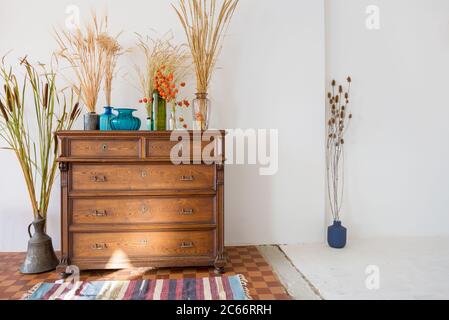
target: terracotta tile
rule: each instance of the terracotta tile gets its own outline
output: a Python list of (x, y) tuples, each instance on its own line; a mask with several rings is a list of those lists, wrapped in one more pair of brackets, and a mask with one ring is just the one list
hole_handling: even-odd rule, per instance
[(253, 281), (252, 283), (255, 289), (256, 288), (266, 288), (267, 286), (265, 282), (261, 281), (262, 282)]
[(15, 293), (24, 287), (20, 285), (14, 285), (7, 287), (7, 289), (3, 291), (6, 292), (11, 292)]
[(264, 279), (264, 281), (269, 282), (275, 282), (279, 283), (278, 282), (277, 278), (273, 275), (263, 275), (262, 273), (262, 275)]
[(0, 287), (7, 287), (12, 285), (15, 281), (13, 280), (5, 280), (1, 282), (0, 283)]
[(31, 286), (41, 282), (43, 282), (43, 280), (41, 279), (33, 279), (29, 281), (28, 280), (27, 285)]
[(256, 291), (258, 295), (263, 294), (270, 294), (272, 293), (269, 288), (264, 287), (262, 288), (256, 288)]
[(264, 278), (260, 276), (259, 278), (259, 276), (255, 277), (254, 276), (250, 278), (252, 279), (250, 280), (254, 281), (263, 282), (264, 280)]
[(270, 287), (270, 290), (272, 294), (286, 294), (286, 290), (282, 287), (276, 286), (272, 287)]
[(271, 294), (259, 294), (258, 296), (259, 300), (274, 300), (274, 296)]

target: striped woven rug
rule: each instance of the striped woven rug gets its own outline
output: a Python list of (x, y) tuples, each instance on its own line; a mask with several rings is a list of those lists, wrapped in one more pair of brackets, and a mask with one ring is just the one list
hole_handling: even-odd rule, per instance
[(251, 299), (247, 290), (245, 278), (241, 275), (229, 276), (191, 279), (169, 279), (147, 280), (115, 281), (106, 281), (50, 283), (42, 283), (38, 284), (21, 299), (26, 300), (246, 300)]

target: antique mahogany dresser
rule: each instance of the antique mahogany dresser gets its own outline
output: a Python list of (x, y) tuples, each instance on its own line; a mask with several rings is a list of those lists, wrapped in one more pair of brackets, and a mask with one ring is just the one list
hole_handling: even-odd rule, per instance
[[(134, 131), (62, 131), (56, 133), (59, 141), (60, 154), (58, 159), (61, 173), (61, 221), (62, 229), (61, 250), (61, 263), (58, 269), (64, 271), (66, 265), (75, 265), (82, 269), (116, 269), (132, 267), (158, 267), (213, 266), (221, 273), (225, 265), (224, 246), (224, 131), (216, 131), (207, 135), (200, 132), (184, 131), (184, 137), (174, 141), (169, 132)], [(172, 162), (171, 153), (183, 162), (178, 165)], [(201, 153), (211, 156), (208, 162), (201, 158)]]

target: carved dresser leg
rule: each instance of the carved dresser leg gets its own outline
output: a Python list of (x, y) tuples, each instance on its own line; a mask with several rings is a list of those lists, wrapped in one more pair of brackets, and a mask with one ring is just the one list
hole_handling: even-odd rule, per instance
[(216, 274), (221, 274), (225, 273), (226, 259), (225, 253), (223, 252), (217, 255), (214, 265)]
[(60, 279), (65, 279), (71, 275), (73, 273), (69, 272), (68, 274), (67, 269), (67, 268), (69, 265), (69, 260), (67, 256), (62, 256), (59, 264), (56, 268), (56, 271), (59, 275)]

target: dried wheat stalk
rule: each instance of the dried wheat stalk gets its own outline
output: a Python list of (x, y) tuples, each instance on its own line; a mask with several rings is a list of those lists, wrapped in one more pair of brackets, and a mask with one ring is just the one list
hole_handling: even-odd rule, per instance
[(111, 100), (112, 92), (112, 81), (115, 75), (115, 71), (117, 64), (118, 57), (124, 53), (118, 41), (120, 33), (114, 37), (106, 33), (103, 33), (98, 36), (97, 40), (100, 47), (103, 51), (105, 56), (104, 83), (104, 89), (107, 106), (112, 106)]
[(73, 88), (85, 105), (89, 112), (95, 112), (97, 102), (102, 80), (105, 74), (106, 56), (98, 41), (99, 36), (107, 32), (107, 14), (99, 20), (94, 12), (92, 18), (84, 27), (73, 32), (69, 32), (64, 30), (59, 31), (55, 30), (55, 37), (60, 49), (57, 55), (64, 59), (70, 64), (74, 71), (77, 81), (71, 81)]
[(208, 88), (217, 59), (222, 47), (222, 41), (230, 22), (239, 0), (222, 0), (221, 8), (217, 8), (217, 0), (179, 0), (179, 8), (172, 5), (176, 12), (180, 20), (187, 37), (195, 68), (198, 93), (207, 93)]

